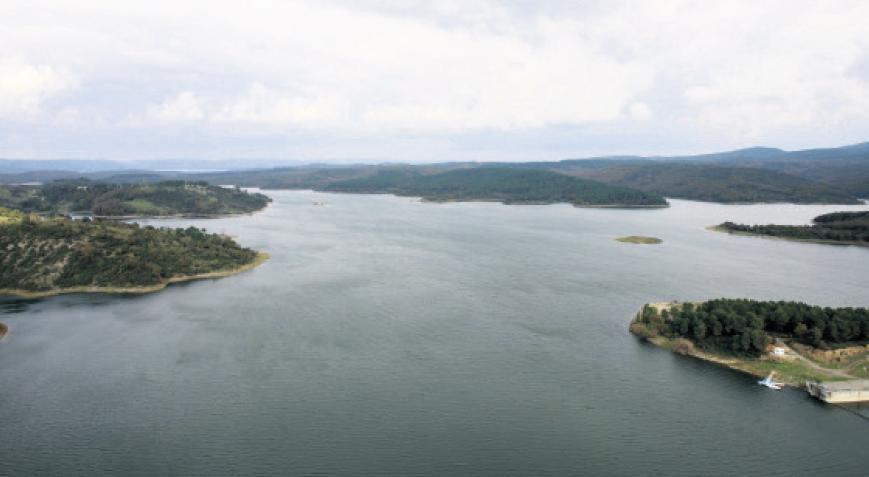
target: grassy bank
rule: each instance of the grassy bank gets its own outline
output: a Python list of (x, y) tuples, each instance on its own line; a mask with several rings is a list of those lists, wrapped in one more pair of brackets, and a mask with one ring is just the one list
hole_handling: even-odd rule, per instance
[[(701, 348), (691, 339), (678, 336), (674, 337), (662, 335), (652, 326), (641, 321), (641, 311), (629, 326), (630, 332), (652, 344), (685, 356), (697, 358), (759, 377), (763, 377), (775, 372), (776, 380), (791, 386), (803, 387), (806, 381), (834, 381), (852, 379), (860, 376), (851, 375), (842, 368), (830, 368), (819, 365), (804, 354), (796, 350), (797, 346), (791, 347), (784, 343), (777, 343), (776, 346), (785, 349), (785, 356), (773, 356), (767, 352), (754, 356), (721, 352), (714, 352)], [(654, 303), (647, 305), (661, 312), (680, 305), (672, 303)]]
[(235, 268), (191, 275), (183, 275), (175, 276), (155, 284), (146, 286), (122, 287), (100, 286), (85, 286), (58, 288), (49, 290), (35, 291), (12, 289), (0, 289), (0, 295), (8, 295), (23, 298), (41, 298), (63, 294), (82, 293), (136, 294), (144, 294), (158, 291), (173, 283), (207, 279), (221, 278), (240, 273), (255, 268), (269, 259), (269, 255), (260, 251), (252, 262)]

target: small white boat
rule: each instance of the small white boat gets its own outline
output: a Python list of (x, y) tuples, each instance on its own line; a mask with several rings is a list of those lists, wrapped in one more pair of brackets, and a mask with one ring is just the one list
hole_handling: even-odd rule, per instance
[(770, 373), (767, 377), (762, 380), (758, 381), (759, 385), (765, 386), (771, 389), (779, 390), (782, 389), (783, 385), (782, 383), (775, 382), (773, 379), (773, 373)]

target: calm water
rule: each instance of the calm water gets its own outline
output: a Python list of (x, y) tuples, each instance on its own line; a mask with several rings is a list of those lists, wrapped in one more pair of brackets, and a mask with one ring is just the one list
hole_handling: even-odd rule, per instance
[[(226, 279), (182, 284), (145, 297), (67, 296), (38, 301), (0, 302), (0, 319), (11, 327), (0, 347), (0, 474), (5, 475), (676, 475), (864, 475), (869, 464), (869, 422), (850, 411), (869, 415), (867, 408), (842, 409), (817, 403), (798, 390), (775, 392), (756, 386), (752, 378), (644, 345), (626, 332), (628, 322), (644, 301), (744, 296), (768, 299), (797, 299), (824, 305), (869, 306), (869, 249), (793, 243), (712, 233), (702, 227), (722, 221), (804, 223), (817, 214), (848, 207), (771, 205), (727, 206), (677, 201), (667, 210), (593, 210), (565, 206), (507, 206), (486, 203), (428, 204), (390, 196), (327, 195), (310, 192), (270, 192), (276, 203), (256, 216), (214, 220), (150, 222), (169, 225), (193, 224), (233, 235), (245, 245), (270, 252), (272, 259), (256, 270)], [(633, 233), (664, 238), (660, 246), (625, 245), (612, 239)]]

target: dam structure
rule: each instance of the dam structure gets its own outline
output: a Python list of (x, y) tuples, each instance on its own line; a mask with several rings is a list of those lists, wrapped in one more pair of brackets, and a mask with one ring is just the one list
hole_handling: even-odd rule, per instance
[(869, 401), (869, 379), (860, 379), (858, 380), (820, 382), (806, 381), (806, 388), (810, 395), (828, 403), (852, 403)]

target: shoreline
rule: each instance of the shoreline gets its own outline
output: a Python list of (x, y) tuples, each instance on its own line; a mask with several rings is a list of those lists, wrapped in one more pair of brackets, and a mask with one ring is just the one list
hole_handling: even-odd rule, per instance
[(715, 232), (738, 236), (749, 237), (755, 237), (801, 243), (847, 246), (869, 247), (869, 243), (853, 241), (841, 241), (818, 239), (808, 239), (783, 236), (778, 236), (763, 234), (741, 231), (732, 231), (724, 228), (719, 225), (712, 225), (704, 228), (707, 230)]
[[(650, 344), (677, 354), (704, 361), (760, 378), (765, 377), (771, 373), (776, 373), (777, 378), (783, 385), (806, 390), (806, 381), (842, 381), (856, 378), (836, 370), (808, 364), (809, 360), (784, 343), (780, 345), (796, 356), (788, 359), (773, 358), (765, 355), (755, 358), (714, 354), (698, 349), (692, 340), (682, 337), (673, 338), (661, 335), (649, 329), (645, 323), (638, 321), (641, 310), (629, 325), (630, 333)], [(647, 303), (647, 305), (661, 311), (684, 303), (678, 302)], [(696, 306), (703, 302), (691, 302)]]
[(551, 205), (564, 204), (571, 205), (578, 208), (599, 208), (622, 209), (660, 209), (669, 208), (671, 204), (648, 205), (612, 204), (579, 204), (567, 201), (520, 201), (516, 202), (509, 199), (489, 198), (470, 198), (466, 199), (454, 198), (442, 198), (422, 196), (385, 191), (356, 192), (310, 189), (284, 189), (287, 190), (309, 190), (313, 192), (336, 194), (377, 195), (390, 195), (396, 197), (401, 197), (414, 198), (423, 203), (439, 204), (456, 203), (498, 203), (509, 206), (536, 205)]
[(123, 215), (119, 216), (105, 215), (83, 215), (80, 217), (88, 217), (92, 219), (100, 219), (122, 221), (142, 219), (211, 219), (228, 218), (248, 216), (252, 216), (267, 209), (272, 201), (260, 208), (249, 212), (243, 212), (220, 214), (204, 214), (184, 213), (161, 215)]
[(0, 340), (2, 340), (8, 332), (8, 326), (1, 322), (0, 323)]
[(233, 269), (208, 272), (193, 275), (177, 276), (169, 278), (161, 282), (152, 285), (129, 287), (118, 287), (82, 286), (40, 291), (35, 291), (12, 289), (0, 289), (0, 296), (9, 296), (28, 299), (49, 297), (66, 294), (83, 293), (130, 294), (145, 294), (159, 291), (174, 283), (226, 277), (244, 272), (257, 267), (262, 264), (270, 258), (266, 252), (258, 252), (254, 260), (249, 263)]

